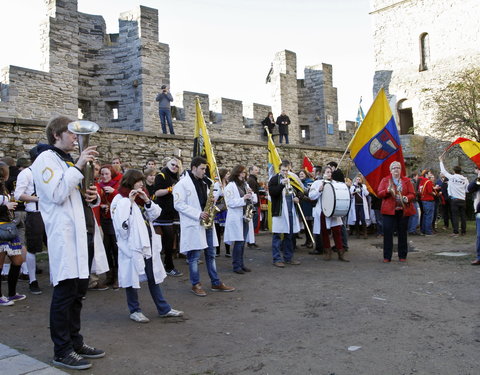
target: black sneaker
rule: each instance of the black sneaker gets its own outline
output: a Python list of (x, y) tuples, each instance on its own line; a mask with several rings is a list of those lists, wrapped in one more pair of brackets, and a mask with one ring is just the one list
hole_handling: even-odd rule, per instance
[(29, 289), (31, 294), (38, 295), (42, 294), (42, 290), (39, 287), (37, 279), (29, 284)]
[(56, 357), (52, 362), (54, 365), (71, 369), (78, 370), (82, 370), (86, 369), (91, 368), (92, 364), (74, 351), (64, 357)]
[(77, 354), (85, 358), (93, 358), (91, 359), (101, 358), (105, 356), (105, 352), (103, 350), (92, 347), (84, 343), (82, 347), (74, 352), (78, 353)]

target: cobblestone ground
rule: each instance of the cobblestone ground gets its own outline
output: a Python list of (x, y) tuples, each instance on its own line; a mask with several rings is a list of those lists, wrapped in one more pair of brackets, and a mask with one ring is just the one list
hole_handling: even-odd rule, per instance
[[(105, 349), (108, 354), (104, 359), (92, 360), (94, 366), (85, 373), (94, 374), (321, 374), (330, 375), (383, 374), (478, 374), (478, 353), (480, 348), (479, 297), (480, 267), (472, 267), (469, 262), (474, 258), (475, 240), (473, 224), (469, 223), (469, 235), (453, 239), (445, 231), (433, 237), (410, 236), (411, 246), (416, 250), (410, 254), (406, 265), (395, 260), (388, 264), (382, 264), (381, 240), (372, 235), (367, 239), (351, 238), (347, 255), (351, 262), (324, 261), (321, 256), (309, 255), (306, 248), (299, 246), (295, 257), (303, 264), (279, 269), (271, 265), (271, 234), (263, 233), (256, 238), (261, 249), (246, 249), (246, 263), (253, 272), (243, 275), (232, 274), (230, 259), (223, 256), (217, 258), (217, 267), (223, 282), (238, 289), (233, 293), (209, 293), (202, 299), (190, 293), (187, 265), (183, 259), (177, 259), (177, 267), (187, 276), (167, 279), (162, 285), (164, 294), (173, 308), (185, 310), (185, 318), (158, 319), (146, 285), (142, 285), (140, 299), (143, 310), (152, 322), (143, 325), (129, 321), (124, 291), (89, 292), (83, 309), (82, 330), (86, 343)], [(1, 309), (2, 333), (0, 342), (40, 361), (51, 363), (52, 349), (48, 327), (48, 313), (51, 291), (45, 273), (38, 278), (45, 294), (37, 296), (27, 293), (27, 282), (20, 282), (18, 292), (29, 294), (26, 300)], [(467, 256), (451, 257), (436, 255), (443, 251), (466, 252)], [(201, 265), (203, 285), (209, 287), (205, 267)]]

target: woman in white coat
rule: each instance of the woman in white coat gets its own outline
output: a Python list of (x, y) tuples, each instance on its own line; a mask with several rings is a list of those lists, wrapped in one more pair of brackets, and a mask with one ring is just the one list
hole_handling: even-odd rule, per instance
[(322, 239), (324, 250), (325, 260), (331, 260), (332, 252), (329, 235), (331, 231), (334, 239), (335, 246), (337, 250), (339, 260), (349, 262), (344, 256), (344, 252), (345, 252), (341, 236), (341, 230), (343, 223), (341, 217), (327, 217), (323, 214), (321, 201), (323, 192), (324, 185), (327, 183), (338, 183), (332, 180), (332, 170), (328, 165), (324, 172), (323, 180), (316, 180), (311, 186), (309, 192), (309, 198), (312, 200), (317, 200), (317, 203), (313, 210), (314, 221), (313, 234), (322, 234)]
[(140, 308), (137, 291), (140, 287), (140, 276), (145, 274), (148, 281), (149, 290), (160, 317), (175, 317), (182, 316), (183, 312), (172, 309), (163, 296), (159, 284), (166, 278), (166, 273), (160, 257), (161, 245), (161, 237), (155, 233), (152, 223), (161, 213), (160, 207), (151, 201), (144, 186), (144, 174), (140, 171), (131, 169), (124, 174), (120, 183), (119, 193), (111, 203), (111, 212), (119, 250), (118, 257), (118, 276), (119, 286), (126, 289), (127, 302), (130, 313), (130, 319), (142, 323), (146, 323), (150, 320), (143, 314)]
[[(357, 238), (360, 238), (360, 227), (361, 225), (364, 239), (367, 239), (367, 223), (370, 219), (370, 211), (368, 199), (369, 193), (364, 183), (361, 175), (357, 175), (354, 180), (354, 182), (350, 188), (351, 199), (351, 203), (350, 210), (348, 216), (348, 224), (352, 226), (354, 225), (357, 233)], [(350, 234), (353, 235), (353, 230), (351, 230)]]
[(246, 168), (242, 165), (236, 165), (233, 169), (230, 175), (229, 182), (224, 191), (226, 204), (228, 209), (228, 213), (226, 218), (224, 239), (225, 243), (233, 244), (232, 258), (233, 272), (240, 274), (252, 271), (244, 265), (244, 249), (249, 231), (249, 227), (251, 219), (245, 218), (245, 214), (248, 209), (254, 209), (253, 204), (257, 203), (257, 197), (249, 186), (246, 181)]

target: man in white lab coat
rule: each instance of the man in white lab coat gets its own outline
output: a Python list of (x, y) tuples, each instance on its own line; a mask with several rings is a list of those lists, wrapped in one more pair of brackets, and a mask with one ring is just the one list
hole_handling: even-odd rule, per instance
[(174, 207), (179, 212), (181, 232), (180, 241), (180, 252), (187, 255), (189, 266), (190, 279), (192, 286), (192, 291), (195, 295), (203, 297), (207, 294), (202, 287), (198, 268), (198, 261), (203, 249), (205, 256), (205, 261), (208, 273), (211, 280), (211, 291), (232, 292), (235, 288), (227, 286), (221, 282), (216, 271), (215, 254), (215, 246), (219, 246), (214, 225), (209, 228), (202, 226), (200, 222), (209, 218), (210, 213), (205, 211), (206, 202), (213, 197), (210, 193), (210, 189), (213, 189), (213, 184), (208, 180), (204, 178), (206, 173), (207, 163), (206, 159), (199, 157), (194, 157), (191, 162), (191, 167), (175, 186), (173, 187), (174, 201)]
[(86, 369), (91, 367), (91, 363), (85, 358), (99, 358), (105, 355), (104, 351), (86, 345), (80, 332), (80, 317), (82, 306), (82, 300), (88, 287), (89, 267), (88, 240), (93, 241), (93, 231), (87, 234), (87, 230), (95, 225), (90, 205), (98, 202), (99, 198), (95, 187), (90, 185), (83, 198), (78, 188), (83, 178), (82, 172), (87, 162), (92, 161), (97, 154), (94, 147), (85, 148), (75, 164), (70, 154), (76, 147), (77, 135), (68, 131), (68, 124), (73, 120), (62, 115), (50, 121), (45, 130), (49, 145), (39, 145), (40, 154), (31, 167), (37, 192), (39, 207), (45, 225), (48, 241), (50, 273), (51, 281), (54, 287), (50, 312), (50, 327), (51, 337), (54, 344), (54, 365), (73, 369)]

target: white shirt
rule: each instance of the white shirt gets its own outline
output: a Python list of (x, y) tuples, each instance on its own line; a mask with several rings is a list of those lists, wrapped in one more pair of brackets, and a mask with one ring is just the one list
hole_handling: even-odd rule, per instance
[(458, 199), (465, 200), (468, 184), (467, 178), (459, 174), (451, 174), (447, 172), (442, 161), (440, 161), (440, 167), (441, 171), (448, 179), (448, 187), (447, 189), (449, 197)]
[[(35, 190), (32, 170), (29, 168), (25, 168), (18, 174), (17, 179), (16, 188), (14, 194), (15, 200), (20, 201), (20, 196), (23, 194), (31, 196), (34, 194)], [(30, 212), (39, 212), (38, 206), (38, 202), (25, 202), (25, 211)]]

